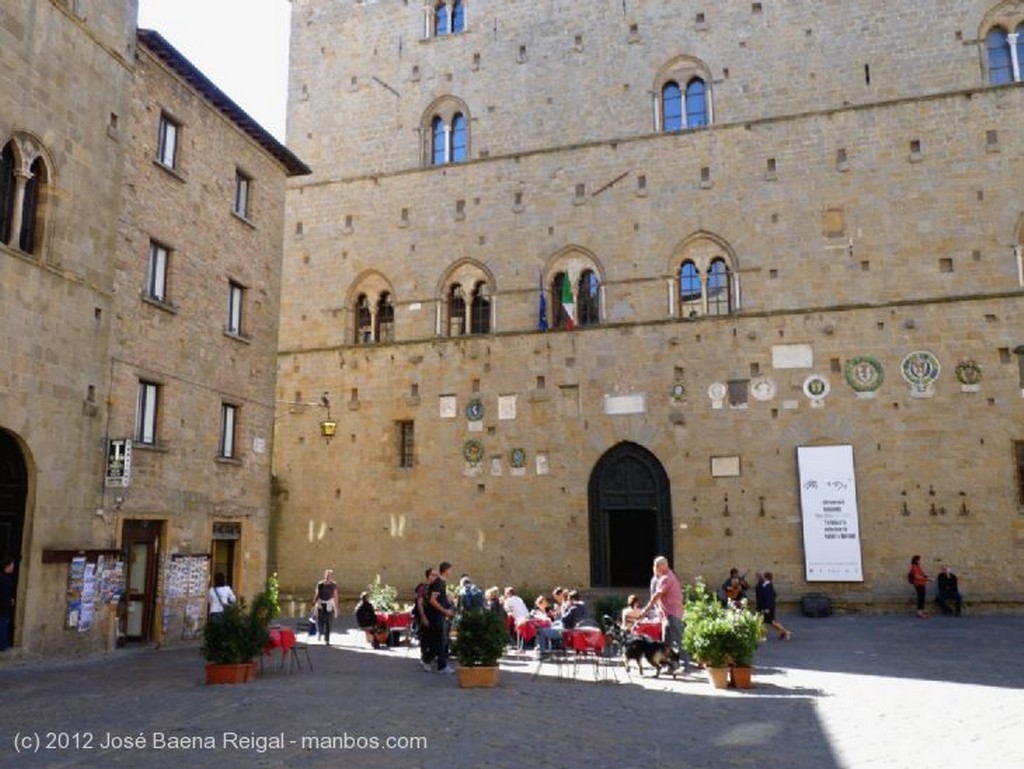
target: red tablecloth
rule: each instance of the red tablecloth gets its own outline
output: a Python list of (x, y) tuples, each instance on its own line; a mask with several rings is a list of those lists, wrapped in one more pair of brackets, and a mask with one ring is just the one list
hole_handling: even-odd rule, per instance
[(280, 667), (283, 667), (284, 663), (287, 658), (289, 652), (296, 643), (296, 637), (295, 632), (291, 628), (279, 627), (268, 627), (269, 640), (264, 649), (264, 655), (272, 655), (275, 649), (281, 649), (281, 658)]
[(641, 621), (634, 624), (631, 629), (634, 633), (644, 635), (656, 641), (661, 641), (663, 636), (662, 624), (661, 621)]
[(563, 641), (566, 648), (577, 653), (592, 651), (598, 654), (604, 651), (605, 641), (604, 633), (599, 628), (577, 628), (562, 631)]
[(410, 627), (412, 617), (410, 612), (377, 612), (376, 615), (377, 622), (386, 626), (388, 630), (397, 629), (402, 629)]

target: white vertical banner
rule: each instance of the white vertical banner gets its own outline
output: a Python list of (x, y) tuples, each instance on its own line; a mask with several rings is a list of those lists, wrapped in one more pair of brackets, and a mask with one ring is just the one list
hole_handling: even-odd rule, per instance
[(811, 582), (861, 582), (863, 578), (855, 473), (852, 446), (848, 445), (797, 447), (806, 581)]

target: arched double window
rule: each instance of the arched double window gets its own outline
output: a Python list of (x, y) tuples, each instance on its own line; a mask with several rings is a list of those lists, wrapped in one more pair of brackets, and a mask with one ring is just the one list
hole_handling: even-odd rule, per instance
[(431, 152), (433, 165), (441, 165), (454, 162), (465, 162), (468, 141), (465, 116), (460, 113), (456, 113), (448, 124), (441, 116), (434, 116), (432, 123), (432, 143)]
[(447, 95), (435, 102), (425, 114), (421, 129), (425, 135), (426, 141), (424, 145), (424, 160), (426, 165), (442, 165), (466, 161), (469, 156), (469, 121), (467, 109), (461, 100)]
[(43, 214), (43, 191), (49, 181), (48, 167), (34, 142), (27, 138), (10, 140), (0, 151), (0, 242), (29, 254), (37, 253), (42, 232)]
[(492, 310), (489, 285), (481, 280), (476, 282), (469, 294), (461, 283), (452, 283), (447, 294), (447, 334), (453, 337), (468, 334), (490, 334)]
[(462, 32), (465, 28), (466, 9), (463, 0), (440, 0), (433, 6), (432, 17), (432, 34), (436, 37)]
[(370, 272), (362, 277), (357, 283), (353, 304), (353, 343), (360, 345), (366, 345), (395, 342), (395, 313), (392, 293), (388, 282), (378, 273)]
[(719, 316), (731, 314), (735, 308), (733, 277), (729, 263), (724, 256), (714, 256), (705, 262), (706, 266), (703, 272), (698, 264), (703, 259), (685, 258), (680, 265), (677, 278), (679, 315), (684, 318), (694, 318), (706, 315), (711, 316)]
[(986, 46), (988, 77), (991, 85), (999, 85), (1020, 81), (1024, 55), (1024, 22), (1017, 25), (1013, 33), (1009, 33), (1004, 27), (999, 26), (991, 28), (986, 36)]
[(699, 77), (693, 77), (686, 84), (685, 91), (676, 80), (669, 80), (662, 86), (661, 97), (662, 131), (668, 132), (701, 127), (708, 125), (708, 108), (705, 81)]

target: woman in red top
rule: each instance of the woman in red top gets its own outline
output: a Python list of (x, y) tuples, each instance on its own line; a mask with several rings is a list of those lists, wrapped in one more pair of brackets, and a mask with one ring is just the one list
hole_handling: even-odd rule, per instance
[(926, 594), (926, 583), (931, 580), (924, 572), (920, 564), (921, 555), (914, 555), (911, 560), (909, 576), (916, 593), (917, 618), (927, 618), (929, 615), (924, 610)]

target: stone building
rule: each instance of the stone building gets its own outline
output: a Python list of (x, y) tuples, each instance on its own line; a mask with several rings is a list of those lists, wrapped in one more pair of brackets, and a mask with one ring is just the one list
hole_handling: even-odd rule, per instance
[[(14, 0), (0, 15), (0, 95), (5, 106), (0, 117), (0, 341), (4, 363), (0, 380), (0, 552), (18, 560), (13, 654), (28, 656), (71, 654), (109, 648), (119, 639), (176, 641), (187, 635), (188, 591), (203, 592), (211, 567), (225, 569), (241, 594), (256, 593), (265, 578), (270, 499), (270, 465), (285, 179), (309, 170), (157, 35), (136, 29), (137, 3), (100, 0)], [(127, 597), (117, 612), (118, 580), (127, 581)], [(91, 602), (87, 584), (93, 575), (97, 589)]]
[(565, 583), (588, 589), (646, 587), (652, 555), (666, 553), (681, 577), (721, 581), (731, 566), (773, 570), (784, 598), (819, 589), (848, 604), (907, 606), (909, 556), (921, 552), (928, 571), (951, 562), (975, 602), (1010, 601), (1002, 582), (1024, 546), (1021, 135), (1023, 2), (893, 3), (691, 2), (433, 0), (399, 3), (293, 0), (288, 143), (316, 170), (288, 186), (274, 468), (281, 516), (275, 561), (284, 585), (304, 597), (322, 567), (334, 567), (347, 594), (379, 575), (408, 594), (425, 564), (447, 559), (483, 583), (542, 589)]

